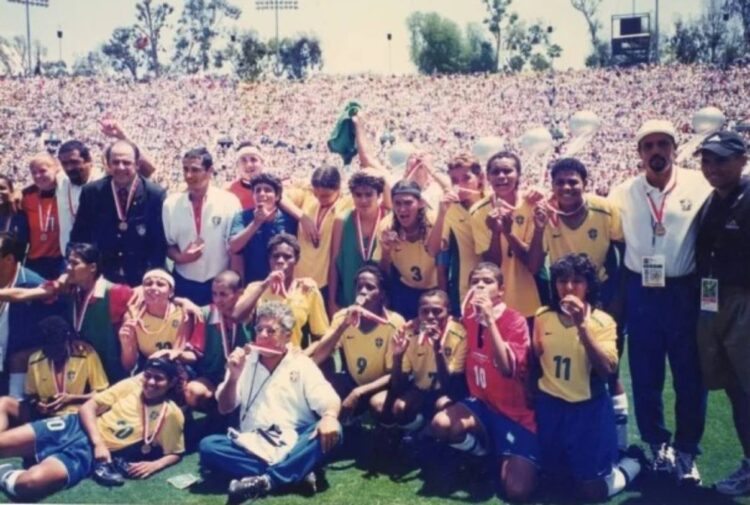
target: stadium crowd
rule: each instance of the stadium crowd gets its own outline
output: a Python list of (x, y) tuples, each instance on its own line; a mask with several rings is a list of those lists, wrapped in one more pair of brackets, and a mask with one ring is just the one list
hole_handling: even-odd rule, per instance
[[(506, 499), (525, 502), (545, 483), (572, 482), (579, 498), (600, 502), (624, 490), (643, 469), (683, 485), (702, 485), (698, 464), (709, 388), (727, 392), (744, 458), (736, 471), (714, 485), (730, 496), (750, 492), (749, 275), (744, 267), (750, 250), (750, 181), (742, 176), (748, 158), (745, 140), (728, 128), (704, 133), (685, 169), (676, 162), (678, 147), (692, 137), (691, 114), (708, 103), (727, 112), (730, 127), (746, 116), (747, 69), (718, 70), (680, 66), (497, 77), (316, 77), (307, 82), (243, 84), (217, 79), (182, 79), (133, 84), (94, 79), (1, 81), (3, 129), (0, 150), (0, 360), (5, 396), (0, 398), (0, 457), (23, 457), (24, 465), (0, 463), (0, 489), (18, 500), (35, 500), (92, 476), (103, 485), (121, 485), (126, 478), (146, 478), (179, 461), (187, 449), (197, 449), (205, 479), (226, 480), (231, 498), (258, 498), (301, 482), (312, 483), (351, 425), (369, 417), (395, 452), (428, 439), (486, 462)], [(524, 155), (518, 140), (526, 129), (545, 124), (552, 130), (558, 155), (549, 163)], [(603, 125), (573, 157), (563, 155), (571, 138), (567, 118), (583, 109), (595, 111)], [(624, 344), (628, 350), (635, 420), (650, 457), (627, 441), (628, 396), (617, 376)], [(326, 142), (338, 116), (349, 129), (357, 160), (347, 168)], [(666, 428), (662, 398), (668, 361), (676, 397), (674, 435)], [(387, 164), (387, 147), (396, 138), (416, 145), (399, 171)], [(480, 160), (470, 152), (479, 137), (500, 136), (507, 142)], [(210, 419), (197, 436), (191, 428), (196, 410)], [(345, 104), (356, 99), (361, 111), (339, 117)]]

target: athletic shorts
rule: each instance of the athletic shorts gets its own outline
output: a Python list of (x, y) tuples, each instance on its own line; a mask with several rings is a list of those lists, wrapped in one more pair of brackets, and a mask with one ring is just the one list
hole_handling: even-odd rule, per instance
[(520, 424), (512, 420), (503, 414), (497, 412), (478, 399), (473, 397), (465, 398), (461, 403), (468, 408), (483, 427), (493, 447), (494, 454), (498, 457), (517, 456), (522, 457), (539, 466), (539, 446), (537, 435), (528, 430)]
[[(342, 401), (358, 386), (349, 373), (345, 371), (340, 371), (331, 376), (329, 381)], [(372, 394), (359, 398), (354, 414), (356, 416), (363, 414), (367, 411)]]
[(600, 394), (590, 400), (574, 403), (568, 402), (540, 391), (537, 395), (536, 406), (536, 418), (543, 471), (560, 478), (570, 478), (579, 482), (591, 481), (609, 475), (618, 457), (617, 439), (614, 413), (611, 398), (608, 394)]
[(718, 312), (700, 312), (697, 330), (697, 342), (702, 374), (705, 386), (709, 389), (724, 389), (738, 384), (746, 394), (750, 394), (750, 290), (740, 289), (720, 286), (720, 303)]
[(35, 434), (35, 453), (36, 461), (40, 462), (49, 457), (53, 457), (62, 463), (67, 472), (67, 487), (71, 487), (87, 477), (92, 470), (94, 462), (93, 448), (85, 431), (80, 422), (79, 416), (75, 414), (35, 421), (30, 424)]

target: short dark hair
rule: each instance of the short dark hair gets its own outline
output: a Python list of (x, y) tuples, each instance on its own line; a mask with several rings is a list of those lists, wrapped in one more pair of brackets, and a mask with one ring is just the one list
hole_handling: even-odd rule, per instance
[(204, 169), (209, 170), (213, 167), (213, 159), (209, 151), (204, 147), (199, 147), (188, 150), (184, 155), (182, 159), (192, 159), (196, 158), (201, 160), (201, 164)]
[(519, 156), (511, 151), (501, 151), (492, 155), (488, 160), (486, 164), (486, 171), (488, 172), (492, 164), (496, 160), (508, 158), (511, 159), (515, 162), (516, 168), (517, 173), (520, 175), (522, 171), (522, 164)]
[(240, 142), (236, 148), (236, 153), (246, 147), (253, 147), (259, 150), (261, 149), (257, 146), (257, 145), (250, 141), (245, 140), (245, 141)]
[(254, 190), (257, 185), (262, 184), (266, 184), (272, 187), (277, 196), (281, 198), (283, 189), (281, 181), (278, 177), (270, 173), (266, 172), (261, 173), (257, 174), (250, 179), (250, 187)]
[(429, 298), (436, 297), (440, 298), (447, 308), (448, 307), (450, 310), (450, 299), (448, 295), (444, 290), (440, 289), (431, 289), (421, 294), (419, 298), (418, 305), (422, 306), (421, 305), (425, 299)]
[(101, 253), (96, 245), (88, 243), (74, 243), (72, 242), (67, 245), (66, 256), (74, 254), (80, 258), (84, 262), (88, 264), (95, 264), (97, 268), (97, 273), (100, 273), (101, 269)]
[(330, 165), (327, 166), (319, 167), (312, 173), (311, 182), (313, 188), (319, 188), (335, 190), (339, 190), (341, 186), (341, 174), (337, 167)]
[(462, 152), (455, 155), (448, 161), (447, 168), (448, 171), (458, 168), (465, 167), (471, 172), (478, 176), (481, 175), (482, 169), (478, 159), (471, 154)]
[(238, 273), (232, 270), (225, 270), (214, 277), (213, 282), (223, 283), (228, 285), (232, 290), (236, 291), (242, 288), (241, 278)]
[(387, 287), (387, 280), (381, 269), (373, 263), (369, 262), (359, 268), (356, 272), (354, 278), (355, 285), (360, 275), (368, 273), (373, 275), (376, 279), (378, 283), (380, 289), (385, 296), (385, 291)]
[(23, 257), (22, 245), (21, 244), (14, 234), (6, 232), (0, 232), (0, 258), (4, 258), (8, 255), (13, 255), (15, 261), (19, 262)]
[(120, 139), (111, 143), (105, 150), (105, 159), (108, 165), (110, 162), (111, 151), (115, 145), (122, 143), (130, 146), (134, 153), (134, 161), (136, 165), (140, 162), (140, 152), (136, 144), (128, 140), (124, 139)]
[(497, 264), (490, 262), (483, 261), (478, 264), (471, 271), (469, 275), (469, 279), (470, 281), (475, 272), (482, 270), (486, 270), (490, 271), (494, 275), (499, 287), (502, 287), (504, 284), (504, 277), (501, 269)]
[(385, 186), (385, 179), (382, 177), (371, 175), (362, 171), (357, 171), (349, 179), (348, 185), (350, 192), (353, 193), (355, 188), (361, 186), (369, 187), (375, 190), (379, 196), (383, 193)]
[(9, 176), (5, 174), (0, 174), (0, 180), (2, 180), (6, 182), (11, 193), (14, 191), (14, 184), (13, 179)]
[(271, 238), (268, 243), (267, 248), (269, 259), (273, 251), (278, 245), (285, 244), (289, 245), (293, 249), (297, 262), (299, 259), (301, 254), (301, 250), (299, 242), (295, 236), (285, 232), (281, 232)]
[(584, 278), (588, 285), (588, 290), (586, 296), (586, 302), (593, 306), (597, 305), (599, 294), (600, 284), (596, 267), (586, 253), (572, 253), (564, 256), (552, 264), (550, 268), (551, 298), (551, 305), (554, 310), (560, 311), (560, 298), (556, 288), (556, 283), (558, 279), (566, 279), (575, 276), (580, 276)]
[(550, 169), (550, 176), (553, 181), (559, 173), (569, 171), (577, 173), (581, 178), (583, 182), (587, 182), (587, 170), (584, 164), (579, 160), (575, 158), (561, 158), (553, 163)]
[(70, 140), (62, 144), (58, 150), (57, 156), (60, 157), (60, 155), (70, 153), (77, 150), (81, 157), (84, 161), (88, 162), (92, 161), (90, 151), (88, 147), (80, 141), (73, 139), (75, 140)]
[(70, 323), (65, 319), (57, 315), (53, 315), (43, 319), (38, 323), (37, 327), (42, 345), (42, 347), (54, 346), (72, 340), (76, 338), (76, 334)]

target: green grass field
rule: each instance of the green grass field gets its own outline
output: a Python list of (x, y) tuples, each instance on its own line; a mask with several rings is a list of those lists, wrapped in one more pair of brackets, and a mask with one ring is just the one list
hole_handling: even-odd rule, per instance
[[(499, 503), (490, 478), (461, 463), (462, 459), (449, 450), (439, 451), (427, 457), (416, 458), (397, 452), (387, 453), (375, 444), (367, 429), (349, 436), (347, 450), (327, 468), (328, 489), (310, 498), (294, 493), (268, 497), (262, 501), (270, 505), (315, 503), (349, 505), (431, 504), (442, 503)], [(198, 456), (194, 453), (186, 456), (181, 463), (143, 482), (128, 481), (122, 488), (110, 489), (104, 488), (89, 480), (46, 499), (46, 503), (129, 503), (214, 504), (226, 503), (225, 488), (209, 483), (199, 483), (187, 490), (177, 490), (167, 483), (167, 478), (186, 473), (198, 474)], [(735, 469), (741, 455), (733, 427), (729, 405), (722, 393), (713, 393), (710, 398), (707, 424), (702, 446), (704, 453), (698, 462), (705, 484), (709, 485)], [(633, 505), (640, 504), (741, 504), (750, 505), (750, 497), (727, 499), (707, 488), (682, 490), (673, 485), (656, 483), (646, 478), (640, 478), (632, 489), (619, 495), (608, 503)], [(575, 503), (572, 499), (541, 489), (537, 497), (537, 504)], [(671, 388), (667, 385), (665, 398), (671, 426), (673, 396)], [(637, 439), (631, 406), (630, 441)], [(623, 378), (629, 391), (629, 376), (625, 365)]]

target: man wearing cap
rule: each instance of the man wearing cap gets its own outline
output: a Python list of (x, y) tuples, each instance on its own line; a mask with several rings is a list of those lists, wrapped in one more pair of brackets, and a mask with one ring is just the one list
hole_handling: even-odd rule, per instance
[[(644, 171), (613, 189), (611, 197), (620, 210), (626, 246), (625, 258), (626, 322), (628, 330), (628, 349), (636, 419), (642, 439), (650, 445), (653, 455), (652, 470), (664, 474), (675, 475), (681, 483), (700, 484), (700, 476), (695, 461), (705, 424), (706, 393), (701, 380), (695, 335), (698, 313), (698, 284), (695, 272), (695, 241), (698, 211), (710, 192), (710, 187), (699, 173), (674, 166), (676, 143), (676, 132), (671, 122), (664, 120), (650, 120), (645, 122), (636, 135), (637, 148)], [(674, 441), (664, 422), (662, 395), (665, 377), (665, 361), (669, 358), (676, 398), (675, 408), (676, 430)]]
[(750, 493), (750, 367), (750, 273), (747, 262), (750, 257), (750, 178), (741, 176), (747, 161), (747, 146), (737, 133), (722, 131), (709, 136), (698, 149), (703, 174), (715, 190), (699, 212), (696, 251), (697, 272), (700, 279), (700, 313), (697, 332), (700, 361), (704, 383), (710, 389), (724, 389), (731, 403), (735, 427), (744, 455), (738, 470), (716, 484), (716, 489), (723, 494), (740, 495)]

